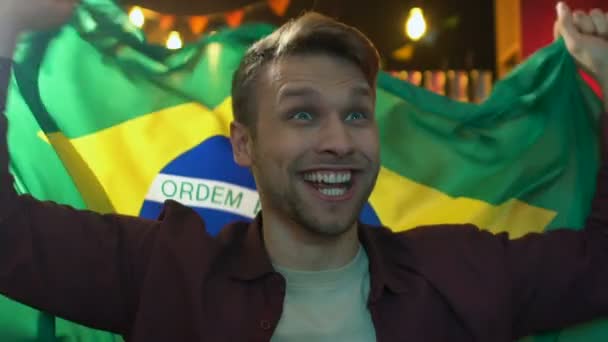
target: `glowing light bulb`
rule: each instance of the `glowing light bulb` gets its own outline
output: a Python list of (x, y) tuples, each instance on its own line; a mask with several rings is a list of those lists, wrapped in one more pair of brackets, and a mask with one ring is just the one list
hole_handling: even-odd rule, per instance
[(166, 46), (168, 49), (175, 50), (182, 48), (183, 44), (180, 34), (176, 31), (171, 31), (168, 37), (166, 42)]
[(426, 32), (427, 28), (426, 22), (421, 8), (415, 7), (410, 10), (409, 16), (406, 22), (406, 33), (408, 37), (412, 40), (416, 41), (423, 37)]
[(129, 15), (129, 19), (132, 24), (139, 28), (143, 28), (145, 21), (145, 17), (143, 12), (141, 8), (137, 6), (135, 6), (130, 10)]

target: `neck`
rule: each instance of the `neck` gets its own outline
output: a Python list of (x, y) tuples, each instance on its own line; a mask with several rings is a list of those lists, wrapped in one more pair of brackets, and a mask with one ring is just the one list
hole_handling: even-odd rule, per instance
[(358, 237), (356, 223), (347, 231), (340, 235), (330, 236), (312, 232), (288, 219), (263, 211), (263, 236), (266, 249), (272, 262), (282, 267), (303, 271), (319, 271), (338, 268), (348, 264), (356, 256), (360, 244)]

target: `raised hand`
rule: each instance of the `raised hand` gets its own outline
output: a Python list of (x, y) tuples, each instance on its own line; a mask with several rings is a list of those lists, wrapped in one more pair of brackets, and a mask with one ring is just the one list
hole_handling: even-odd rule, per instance
[(0, 28), (14, 32), (19, 32), (25, 30), (40, 30), (52, 28), (60, 25), (67, 21), (71, 15), (78, 1), (76, 0), (2, 0), (0, 3)]
[(77, 4), (78, 0), (0, 0), (0, 57), (11, 58), (15, 42), (19, 33), (26, 30), (40, 30), (49, 29), (60, 25), (64, 23), (68, 20)]
[[(565, 3), (559, 2), (557, 6), (558, 18), (555, 27), (556, 33), (563, 37), (568, 50), (582, 68), (588, 72), (598, 80), (602, 86), (605, 92), (608, 90), (608, 13), (595, 9), (587, 13), (582, 11), (571, 11)], [(608, 97), (608, 93), (604, 94)]]

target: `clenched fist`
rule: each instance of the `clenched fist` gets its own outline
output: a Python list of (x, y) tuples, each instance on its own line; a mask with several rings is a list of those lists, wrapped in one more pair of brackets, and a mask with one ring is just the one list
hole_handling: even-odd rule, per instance
[(582, 11), (571, 11), (565, 3), (561, 2), (557, 5), (558, 18), (555, 25), (555, 30), (556, 34), (562, 36), (569, 51), (581, 67), (587, 71), (599, 81), (605, 91), (608, 90), (608, 13), (595, 9), (587, 13)]

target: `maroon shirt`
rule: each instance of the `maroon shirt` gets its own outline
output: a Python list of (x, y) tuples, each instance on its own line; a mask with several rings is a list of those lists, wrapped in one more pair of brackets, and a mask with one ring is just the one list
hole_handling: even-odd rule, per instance
[[(16, 194), (8, 168), (7, 145), (2, 143), (0, 150), (0, 292), (25, 304), (85, 325), (122, 334), (129, 341), (269, 341), (281, 315), (286, 281), (272, 266), (263, 244), (260, 217), (253, 224), (237, 223), (225, 227), (216, 238), (208, 235), (201, 217), (192, 210), (169, 200), (157, 221), (82, 211)], [(604, 161), (592, 212), (583, 231), (562, 230), (510, 240), (506, 234), (494, 235), (470, 225), (445, 225), (394, 233), (387, 229), (360, 225), (359, 235), (370, 261), (371, 289), (368, 304), (379, 341), (507, 341), (539, 331), (558, 328), (608, 314), (608, 166)], [(4, 103), (9, 64), (5, 59), (0, 65), (0, 103)], [(6, 122), (1, 114), (0, 139), (6, 142)]]

